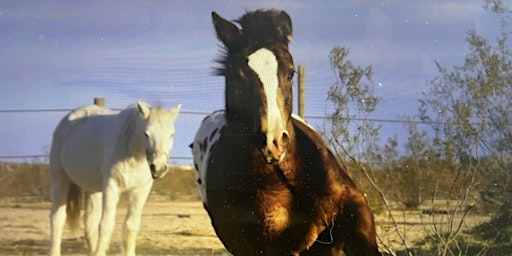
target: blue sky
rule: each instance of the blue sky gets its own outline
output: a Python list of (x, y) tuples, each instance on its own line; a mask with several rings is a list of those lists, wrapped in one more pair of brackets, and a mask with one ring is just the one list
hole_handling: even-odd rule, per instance
[[(381, 84), (375, 92), (384, 99), (374, 117), (396, 119), (406, 115), (413, 116), (417, 113), (418, 101), (428, 81), (436, 75), (435, 61), (446, 67), (463, 64), (464, 56), (469, 50), (464, 38), (471, 28), (493, 40), (500, 27), (497, 18), (483, 9), (483, 1), (457, 1), (453, 0), (413, 1), (403, 0), (377, 1), (371, 0), (323, 1), (223, 1), (0, 1), (0, 110), (47, 109), (70, 109), (92, 103), (93, 97), (105, 97), (108, 108), (123, 108), (137, 100), (168, 107), (181, 103), (183, 111), (210, 112), (224, 107), (224, 80), (212, 74), (220, 50), (211, 21), (211, 10), (228, 19), (235, 19), (248, 10), (259, 8), (274, 8), (287, 10), (293, 21), (294, 39), (290, 46), (295, 63), (306, 67), (306, 116), (321, 116), (325, 114), (327, 89), (336, 80), (329, 64), (328, 55), (332, 46), (344, 46), (351, 49), (350, 59), (360, 66), (373, 65), (375, 82)], [(65, 112), (0, 113), (0, 156), (44, 154), (50, 144), (53, 130)], [(188, 146), (203, 117), (198, 115), (181, 115), (178, 120), (173, 156), (184, 157), (191, 156)], [(384, 137), (405, 132), (402, 124), (383, 124), (382, 132)], [(321, 127), (321, 123), (311, 120), (314, 126)], [(179, 163), (191, 163), (189, 159)]]

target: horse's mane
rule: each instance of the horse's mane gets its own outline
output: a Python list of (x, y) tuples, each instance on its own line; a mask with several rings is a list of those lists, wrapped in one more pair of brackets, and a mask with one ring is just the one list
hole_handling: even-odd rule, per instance
[(121, 133), (119, 134), (118, 143), (121, 143), (127, 147), (127, 149), (131, 150), (136, 136), (134, 136), (140, 127), (138, 125), (138, 119), (142, 119), (141, 118), (137, 104), (132, 104), (126, 108), (121, 111), (118, 116), (120, 117), (122, 123), (121, 126)]
[(244, 36), (246, 36), (256, 41), (280, 41), (283, 43), (288, 44), (292, 38), (292, 25), (290, 17), (285, 12), (276, 10), (275, 9), (265, 10), (260, 9), (252, 12), (248, 12), (235, 21), (241, 25)]

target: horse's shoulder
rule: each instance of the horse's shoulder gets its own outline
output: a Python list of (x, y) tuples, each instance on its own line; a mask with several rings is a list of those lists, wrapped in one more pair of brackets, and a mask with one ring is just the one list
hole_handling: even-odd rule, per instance
[(311, 141), (315, 146), (322, 148), (326, 148), (326, 146), (321, 136), (317, 133), (315, 129), (311, 126), (302, 118), (297, 115), (293, 114), (292, 115), (292, 122), (293, 126), (296, 131), (296, 133), (298, 132), (304, 136), (298, 136), (298, 139), (303, 139), (301, 140), (307, 139)]
[(327, 169), (333, 170), (343, 177), (348, 183), (350, 179), (347, 172), (347, 167), (345, 163), (337, 158), (333, 153), (329, 147), (324, 141), (322, 137), (303, 119), (293, 114), (292, 119), (293, 125), (296, 131), (297, 132), (303, 135), (296, 137), (300, 141), (296, 141), (303, 146), (307, 144), (316, 148), (315, 150), (319, 153), (319, 157), (324, 164), (318, 166), (323, 166)]
[(292, 121), (294, 122), (298, 122), (302, 124), (302, 125), (306, 125), (309, 128), (314, 131), (314, 128), (310, 125), (309, 124), (307, 121), (298, 115), (294, 113), (292, 113), (291, 118), (292, 116)]

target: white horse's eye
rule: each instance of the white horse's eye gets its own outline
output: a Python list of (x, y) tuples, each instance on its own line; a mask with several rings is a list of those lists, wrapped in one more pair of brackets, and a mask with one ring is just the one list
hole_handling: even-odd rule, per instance
[(151, 137), (150, 136), (149, 132), (145, 131), (147, 132), (144, 132), (145, 137), (147, 138)]

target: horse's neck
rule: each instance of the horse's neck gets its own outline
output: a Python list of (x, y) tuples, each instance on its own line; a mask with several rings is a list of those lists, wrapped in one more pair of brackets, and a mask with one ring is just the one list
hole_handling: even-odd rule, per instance
[(241, 134), (245, 134), (249, 136), (254, 135), (254, 131), (250, 128), (251, 126), (248, 121), (247, 118), (243, 118), (242, 116), (238, 115), (232, 115), (230, 116), (227, 112), (226, 114), (226, 131), (232, 133)]
[(247, 133), (247, 132), (251, 133), (255, 132), (250, 129), (251, 126), (254, 126), (250, 124), (254, 122), (253, 118), (245, 116), (240, 114), (240, 112), (234, 111), (230, 111), (226, 110), (226, 120), (229, 125), (234, 129), (238, 129), (242, 132)]
[(128, 148), (127, 148), (129, 155), (134, 156), (140, 158), (145, 157), (145, 153), (144, 140), (142, 137), (143, 136), (133, 136), (128, 142)]
[(144, 155), (144, 142), (141, 131), (139, 131), (141, 128), (135, 120), (136, 116), (132, 115), (138, 114), (130, 111), (122, 111), (118, 116), (121, 127), (118, 136), (117, 141), (118, 145), (117, 146), (122, 148), (120, 153), (129, 156), (133, 156)]

